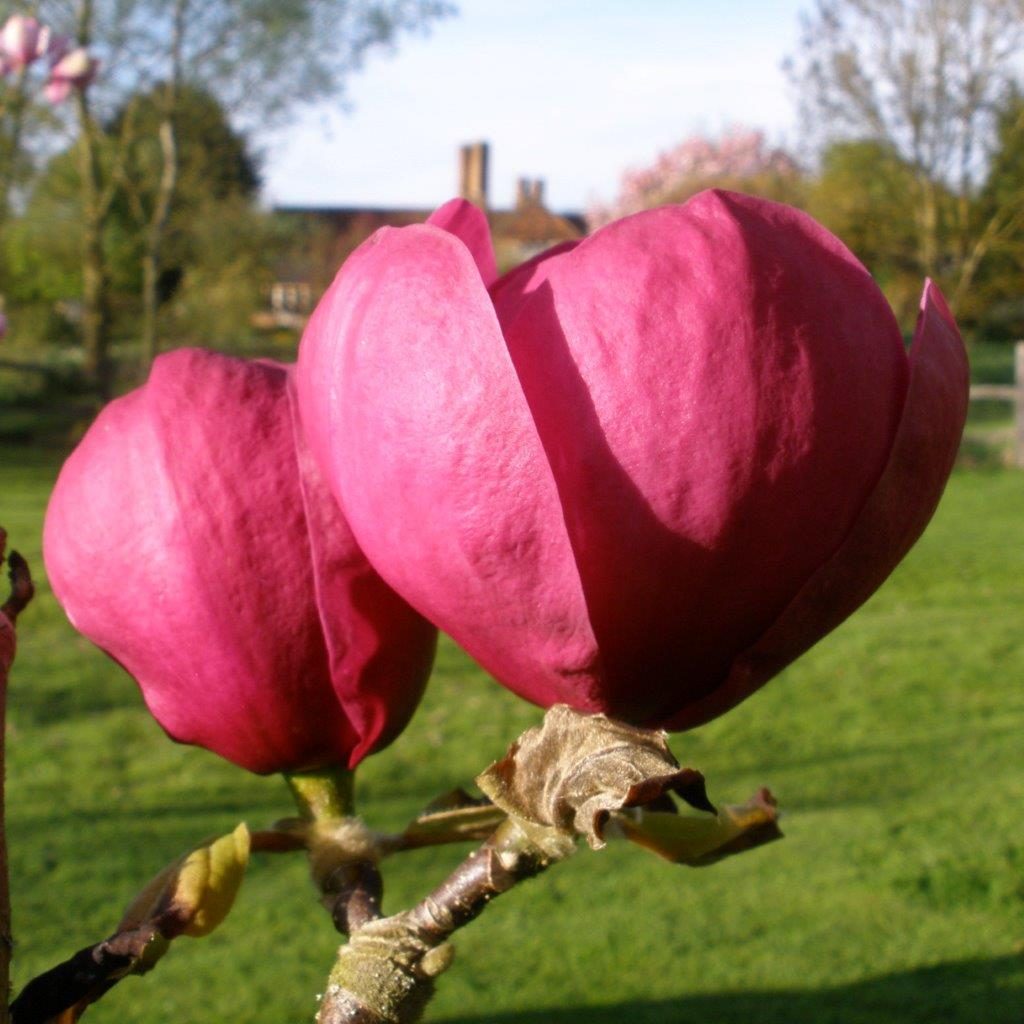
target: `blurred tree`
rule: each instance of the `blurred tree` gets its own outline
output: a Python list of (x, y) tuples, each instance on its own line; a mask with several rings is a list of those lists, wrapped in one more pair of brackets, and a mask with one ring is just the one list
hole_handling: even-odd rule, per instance
[[(839, 140), (870, 140), (886, 148), (913, 171), (906, 198), (914, 216), (916, 239), (914, 254), (919, 274), (941, 278), (955, 303), (960, 304), (1007, 213), (991, 209), (989, 219), (979, 218), (975, 201), (988, 164), (999, 143), (998, 110), (1005, 104), (1020, 76), (1024, 42), (1024, 0), (819, 0), (805, 18), (798, 53), (786, 64), (800, 92), (806, 126), (821, 144)], [(1013, 133), (1024, 131), (1024, 123), (1014, 125)]]
[(913, 322), (920, 296), (921, 282), (917, 259), (917, 225), (907, 199), (915, 184), (915, 170), (884, 142), (868, 141), (832, 143), (823, 154), (819, 174), (808, 183), (806, 202), (807, 211), (840, 237), (872, 272), (885, 292), (901, 323)]
[[(26, 3), (14, 5), (0, 4), (0, 228), (7, 222), (11, 212), (12, 193), (17, 195), (30, 177), (35, 165), (36, 147), (48, 141), (60, 119), (53, 116), (50, 107), (63, 101), (72, 90), (63, 91), (55, 85), (56, 67), (68, 72), (70, 62), (61, 58), (67, 57), (65, 41), (31, 16), (34, 5)], [(79, 69), (78, 83), (84, 82)]]
[(969, 256), (964, 279), (974, 282), (972, 289), (963, 291), (962, 301), (968, 312), (981, 322), (988, 332), (1014, 338), (1024, 336), (1024, 295), (1020, 284), (1024, 273), (1024, 129), (1024, 94), (1015, 90), (997, 113), (997, 148), (990, 161), (987, 176), (977, 197), (973, 212), (979, 236)]
[[(176, 144), (178, 166), (174, 207), (168, 211), (161, 264), (179, 277), (190, 260), (190, 243), (200, 211), (207, 217), (216, 205), (230, 199), (255, 200), (261, 181), (258, 164), (243, 135), (233, 128), (222, 105), (202, 88), (182, 86), (178, 98), (179, 122)], [(135, 239), (140, 285), (144, 282), (153, 211), (159, 201), (162, 155), (159, 140), (162, 96), (160, 86), (143, 97), (132, 97), (115, 117), (106, 134), (122, 138), (125, 128), (119, 123), (126, 115), (135, 118), (134, 139), (125, 156), (121, 170), (120, 194), (115, 204), (118, 217), (123, 220), (125, 231)]]
[[(452, 9), (442, 0), (40, 0), (40, 14), (96, 52), (108, 70), (89, 93), (77, 96), (80, 171), (82, 184), (84, 339), (90, 367), (102, 395), (109, 393), (109, 273), (104, 261), (102, 235), (136, 143), (146, 133), (159, 151), (142, 234), (143, 349), (150, 357), (157, 351), (156, 314), (166, 228), (178, 194), (181, 165), (179, 135), (185, 86), (206, 90), (242, 125), (269, 125), (300, 104), (342, 93), (345, 80), (374, 48), (391, 45), (402, 31), (419, 28)], [(152, 104), (156, 117), (141, 118), (143, 100)]]
[(797, 162), (784, 149), (770, 146), (762, 132), (743, 128), (734, 128), (715, 139), (699, 135), (687, 138), (659, 155), (652, 165), (627, 170), (621, 177), (619, 193), (610, 204), (595, 206), (588, 211), (587, 219), (591, 229), (641, 210), (664, 204), (681, 202), (702, 189), (713, 187), (728, 188), (798, 205), (803, 197), (802, 175)]
[[(217, 327), (208, 337), (226, 345), (247, 333), (249, 318), (266, 284), (278, 234), (272, 218), (254, 204), (260, 181), (258, 162), (241, 134), (233, 129), (218, 101), (199, 89), (185, 88), (181, 99), (183, 116), (179, 136), (180, 171), (177, 202), (168, 220), (163, 273), (157, 285), (161, 304), (182, 290), (189, 300), (171, 305), (176, 332), (198, 341), (205, 325)], [(7, 242), (11, 299), (19, 304), (56, 305), (73, 316), (81, 312), (67, 299), (82, 292), (80, 250), (82, 229), (80, 172), (75, 145), (52, 158), (36, 182), (23, 216), (14, 223)], [(122, 156), (121, 180), (103, 227), (103, 247), (114, 327), (138, 320), (137, 296), (142, 282), (141, 258), (145, 250), (144, 226), (156, 186), (151, 168), (160, 159), (145, 125), (159, 116), (149, 96), (130, 102), (140, 130), (133, 146)], [(218, 294), (218, 317), (205, 310), (196, 290), (200, 283)], [(99, 153), (103, 177), (111, 173), (112, 146), (104, 145)], [(118, 137), (123, 109), (104, 130), (104, 139)], [(232, 301), (225, 304), (222, 276), (233, 280)], [(235, 329), (228, 331), (227, 309), (238, 318)]]

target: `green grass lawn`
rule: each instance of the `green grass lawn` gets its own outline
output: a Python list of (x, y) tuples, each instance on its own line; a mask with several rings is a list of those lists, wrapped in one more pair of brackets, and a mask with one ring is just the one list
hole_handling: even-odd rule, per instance
[[(774, 789), (784, 811), (785, 841), (701, 871), (672, 867), (631, 846), (586, 851), (498, 901), (458, 938), (456, 964), (442, 979), (427, 1019), (438, 1022), (704, 1024), (1021, 1023), (1024, 1004), (1024, 472), (958, 471), (932, 526), (906, 563), (862, 611), (759, 694), (721, 720), (673, 740), (679, 758), (706, 772), (713, 800), (745, 799), (762, 782)], [(8, 739), (8, 823), (15, 922), (15, 985), (110, 931), (133, 893), (151, 874), (193, 842), (245, 820), (256, 827), (290, 811), (285, 789), (278, 779), (252, 777), (206, 753), (171, 744), (145, 713), (133, 682), (68, 628), (42, 579), (38, 531), (57, 460), (16, 448), (0, 448), (0, 520), (37, 571), (41, 594), (21, 622), (21, 649), (11, 681)], [(293, 1023), (310, 1019), (338, 941), (296, 857), (256, 858), (235, 910), (218, 933), (202, 941), (181, 939), (151, 975), (122, 983), (88, 1015), (95, 1022)], [(540, 713), (503, 692), (451, 645), (445, 643), (425, 702), (405, 736), (363, 768), (358, 793), (365, 816), (375, 825), (397, 827), (434, 795), (468, 780)], [(451, 849), (410, 854), (387, 864), (387, 908), (398, 910), (439, 881), (461, 852)]]

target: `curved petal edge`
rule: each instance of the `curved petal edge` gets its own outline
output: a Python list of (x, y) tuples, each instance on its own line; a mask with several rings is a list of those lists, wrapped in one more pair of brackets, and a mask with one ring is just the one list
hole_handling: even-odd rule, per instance
[(968, 407), (969, 369), (963, 343), (943, 295), (930, 279), (925, 285), (910, 355), (910, 379), (904, 409), (886, 467), (842, 544), (831, 558), (810, 578), (770, 628), (749, 649), (737, 657), (725, 682), (702, 700), (688, 707), (668, 724), (669, 729), (690, 728), (710, 720), (739, 703), (851, 615), (880, 586), (921, 535), (936, 509), (956, 457)]
[(449, 201), (440, 207), (428, 218), (426, 223), (442, 229), (460, 239), (470, 252), (479, 271), (485, 287), (489, 288), (498, 277), (496, 262), (487, 216), (481, 209), (464, 199), (457, 198)]

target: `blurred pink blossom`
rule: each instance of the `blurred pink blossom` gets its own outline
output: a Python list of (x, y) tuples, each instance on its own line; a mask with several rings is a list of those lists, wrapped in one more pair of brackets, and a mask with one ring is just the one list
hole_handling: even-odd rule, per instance
[(46, 100), (54, 106), (64, 101), (70, 94), (72, 90), (72, 86), (69, 81), (62, 79), (58, 80), (54, 79), (47, 82), (43, 89), (43, 93)]
[(620, 218), (671, 201), (677, 202), (684, 198), (680, 193), (689, 186), (695, 192), (704, 187), (724, 184), (733, 185), (764, 174), (793, 178), (800, 172), (797, 163), (781, 148), (769, 146), (762, 131), (735, 127), (716, 139), (694, 136), (661, 153), (648, 167), (627, 169), (621, 177), (619, 194), (610, 204), (594, 206), (587, 214), (591, 230)]
[(94, 80), (100, 62), (92, 57), (84, 47), (77, 47), (64, 55), (54, 64), (48, 81), (44, 89), (44, 94), (47, 100), (54, 104), (61, 102), (75, 89), (83, 89)]
[(12, 67), (18, 68), (26, 66), (38, 56), (37, 50), (41, 29), (39, 22), (33, 17), (20, 14), (15, 14), (10, 16), (0, 31), (0, 48)]

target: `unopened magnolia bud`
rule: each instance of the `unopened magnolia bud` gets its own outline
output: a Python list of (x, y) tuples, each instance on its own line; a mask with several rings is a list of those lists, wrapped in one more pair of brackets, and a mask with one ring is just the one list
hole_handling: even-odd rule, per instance
[(63, 467), (48, 508), (44, 533), (44, 557), (55, 594), (76, 628), (115, 658), (137, 681), (153, 715), (173, 738), (208, 748), (238, 765), (260, 773), (303, 771), (339, 764), (349, 768), (399, 735), (417, 705), (431, 667), (437, 632), (386, 585), (366, 561), (308, 451), (293, 405), (286, 367), (195, 350), (179, 350), (156, 359), (146, 385), (108, 405)]
[(688, 728), (711, 719), (744, 699), (851, 614), (882, 583), (926, 527), (952, 468), (967, 409), (968, 367), (956, 324), (938, 289), (928, 281), (910, 354), (882, 291), (848, 248), (805, 213), (780, 204), (724, 191), (707, 191), (678, 206), (665, 206), (613, 222), (580, 242), (559, 245), (495, 280), (485, 214), (457, 199), (424, 224), (380, 230), (350, 257), (308, 323), (299, 352), (298, 388), (310, 440), (363, 551), (389, 584), (512, 691), (545, 707), (560, 703), (647, 727)]
[(240, 824), (233, 832), (198, 847), (166, 867), (143, 888), (127, 909), (119, 925), (119, 931), (133, 930), (147, 923), (154, 925), (164, 938), (170, 939), (182, 934), (197, 937), (208, 935), (222, 922), (230, 910), (243, 880), (249, 859), (250, 835), (246, 824)]

